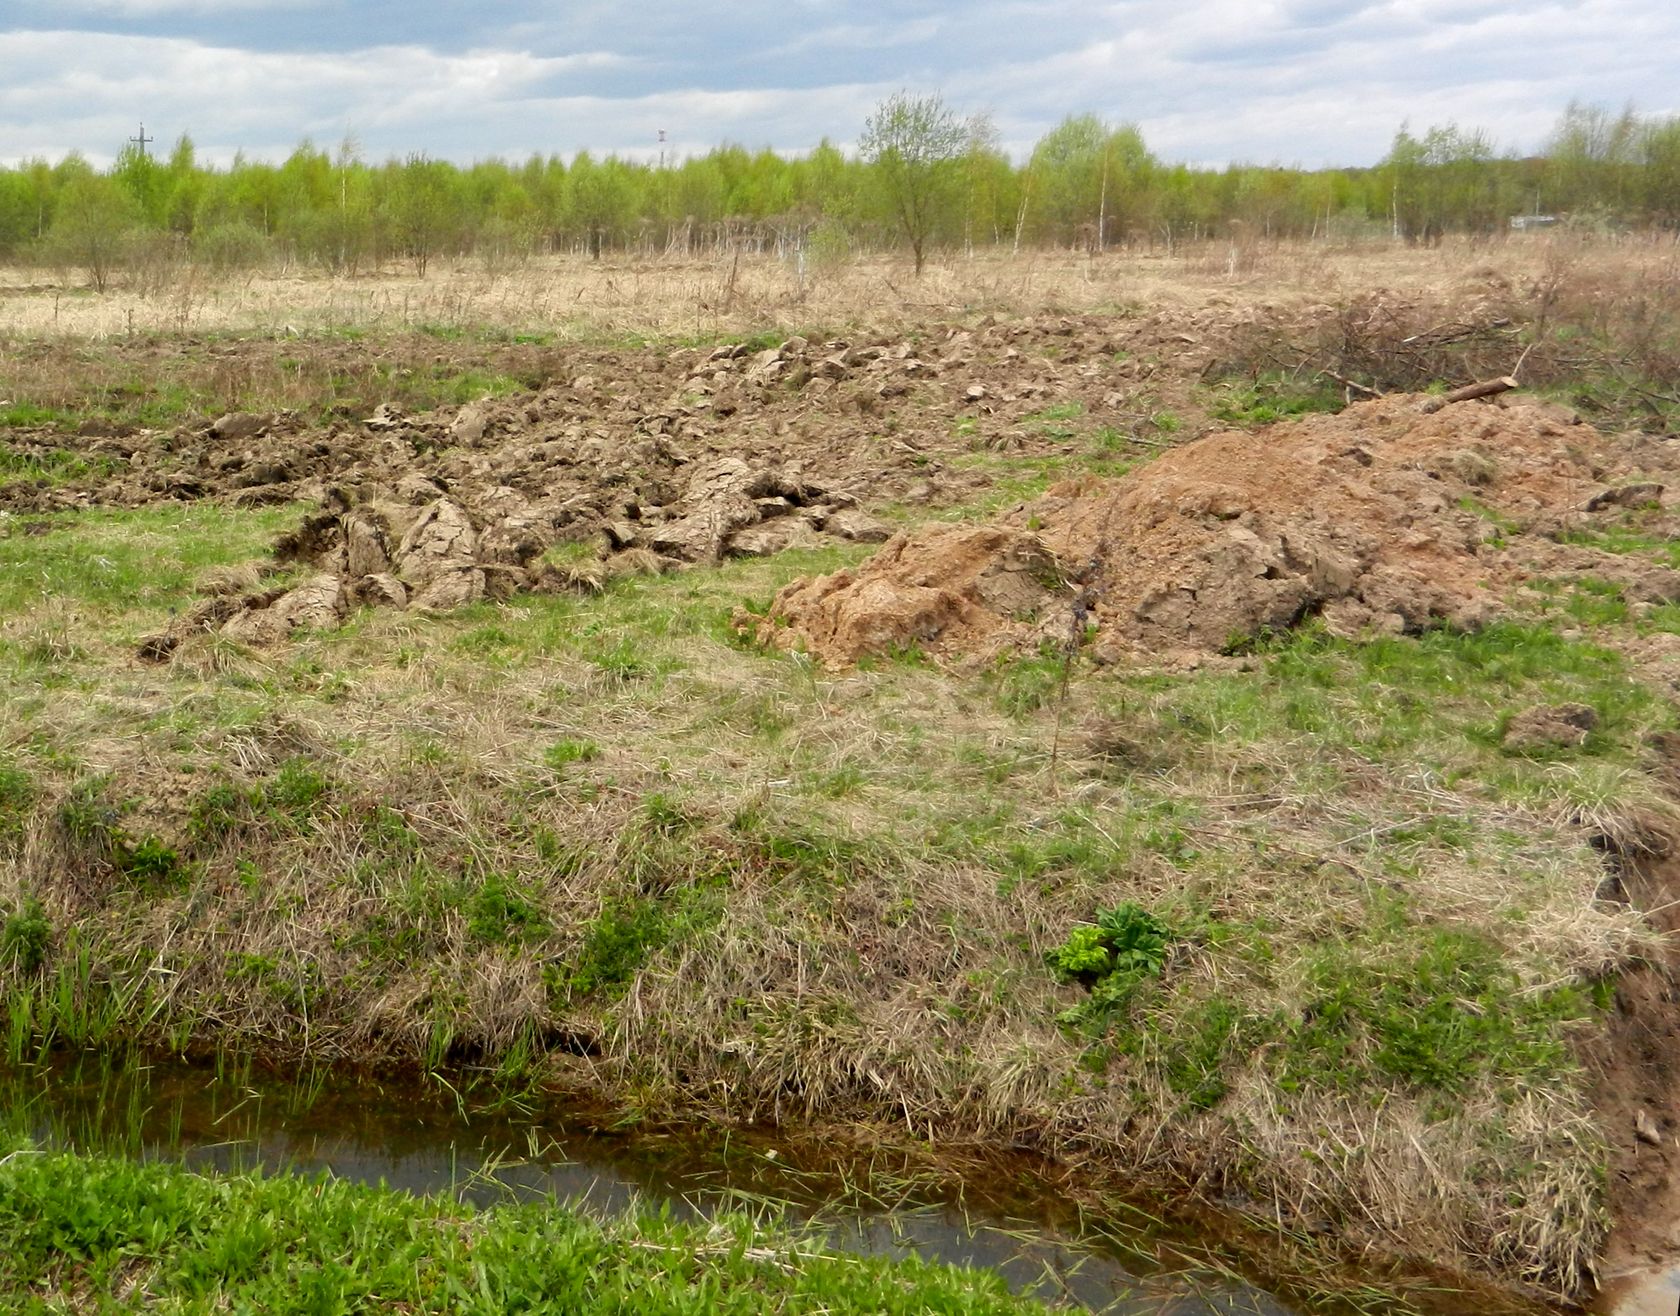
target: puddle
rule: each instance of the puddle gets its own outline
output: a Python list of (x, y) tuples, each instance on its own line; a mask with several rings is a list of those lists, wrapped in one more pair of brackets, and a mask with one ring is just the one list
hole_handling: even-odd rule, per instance
[(873, 1255), (911, 1256), (997, 1271), (1015, 1290), (1071, 1307), (1126, 1316), (1294, 1316), (1297, 1308), (1226, 1274), (1139, 1274), (1138, 1259), (1153, 1252), (1116, 1231), (1105, 1241), (1066, 1204), (995, 1189), (954, 1199), (892, 1165), (815, 1168), (794, 1148), (762, 1136), (600, 1132), (553, 1113), (465, 1114), (445, 1093), (429, 1086), (336, 1079), (304, 1084), (177, 1063), (118, 1064), (92, 1055), (66, 1064), (26, 1068), (0, 1078), (0, 1118), (49, 1144), (183, 1162), (202, 1170), (296, 1170), (420, 1193), (451, 1192), (478, 1205), (552, 1194), (596, 1215), (660, 1207), (690, 1220), (723, 1210), (770, 1213), (819, 1228), (834, 1248)]

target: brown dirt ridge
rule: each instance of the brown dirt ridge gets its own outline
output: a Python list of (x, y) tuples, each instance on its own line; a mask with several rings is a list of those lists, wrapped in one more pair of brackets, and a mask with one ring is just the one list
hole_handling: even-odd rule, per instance
[(830, 667), (914, 646), (945, 656), (985, 656), (1091, 627), (1090, 653), (1099, 663), (1139, 658), (1194, 664), (1316, 615), (1336, 634), (1410, 633), (1441, 624), (1473, 629), (1500, 614), (1509, 590), (1533, 578), (1587, 573), (1618, 580), (1635, 602), (1680, 599), (1680, 574), (1563, 541), (1611, 511), (1660, 501), (1680, 467), (1670, 448), (1655, 439), (1609, 438), (1561, 409), (1537, 403), (1463, 404), (1425, 415), (1419, 395), (1396, 395), (1250, 432), (1219, 432), (1174, 449), (1122, 478), (1072, 480), (980, 527), (932, 525), (898, 535), (862, 567), (787, 585), (762, 619), (746, 619), (762, 642), (806, 650)]
[[(1254, 317), (1223, 310), (1172, 317), (1050, 316), (1029, 320), (927, 326), (911, 338), (866, 330), (823, 340), (796, 335), (774, 345), (562, 347), (521, 363), (520, 373), (541, 384), (518, 396), (410, 412), (387, 395), (321, 421), (295, 410), (233, 412), (212, 422), (154, 430), (92, 417), (71, 438), (50, 427), (11, 427), (6, 442), (19, 458), (41, 457), (68, 445), (97, 466), (96, 472), (59, 482), (15, 478), (0, 483), (0, 509), (19, 513), (216, 499), (241, 506), (318, 500), (335, 484), (352, 494), (364, 482), (394, 483), (413, 472), (459, 493), (508, 485), (532, 497), (600, 488), (603, 503), (636, 497), (653, 518), (673, 493), (657, 485), (661, 471), (707, 455), (787, 458), (867, 486), (874, 501), (960, 502), (988, 485), (988, 473), (948, 466), (950, 457), (992, 451), (1039, 455), (1066, 450), (1068, 437), (1041, 417), (1055, 403), (1080, 425), (1135, 435), (1166, 407), (1193, 432), (1206, 423), (1192, 385)], [(421, 373), (423, 362), (412, 356), (364, 361), (358, 344), (337, 343), (318, 349), (314, 371)], [(275, 375), (274, 344), (251, 339), (222, 347), (212, 384), (227, 374)], [(480, 356), (452, 358), (440, 351), (431, 369), (483, 368)]]
[[(990, 488), (999, 462), (1063, 459), (1097, 433), (1137, 453), (1154, 450), (1155, 419), (1166, 410), (1195, 429), (1208, 423), (1190, 383), (1247, 323), (1243, 316), (1218, 310), (1199, 317), (1066, 317), (930, 327), (911, 338), (870, 332), (824, 339), (796, 335), (769, 346), (570, 348), (526, 366), (549, 380), (531, 393), (412, 413), (385, 402), (353, 418), (318, 423), (295, 411), (227, 413), (211, 423), (151, 431), (91, 420), (73, 443), (90, 472), (64, 481), (16, 479), (0, 484), (0, 512), (43, 513), (95, 505), (135, 506), (211, 500), (239, 507), (309, 502), (321, 508), (256, 571), (264, 578), (284, 568), (304, 577), (283, 589), (259, 578), (210, 582), (213, 596), (142, 646), (145, 657), (165, 657), (187, 633), (225, 628), (243, 643), (274, 644), (301, 627), (331, 626), (363, 604), (433, 611), (520, 592), (586, 587), (616, 573), (657, 571), (833, 541), (884, 541), (891, 529), (863, 508), (959, 505)], [(22, 460), (47, 461), (68, 442), (60, 432), (15, 430), (7, 441)], [(589, 547), (558, 572), (543, 554), (563, 543)]]

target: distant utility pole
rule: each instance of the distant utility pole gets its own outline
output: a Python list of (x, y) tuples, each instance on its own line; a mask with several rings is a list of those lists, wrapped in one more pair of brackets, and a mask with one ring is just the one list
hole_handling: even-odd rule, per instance
[(143, 121), (140, 126), (139, 136), (127, 139), (132, 144), (137, 145), (140, 157), (144, 159), (147, 155), (147, 145), (156, 140), (146, 135)]
[[(659, 148), (659, 165), (658, 174), (660, 190), (665, 194), (661, 199), (664, 207), (668, 210), (668, 200), (671, 183), (665, 172), (667, 133), (665, 129), (657, 129), (657, 141)], [(669, 254), (673, 240), (672, 228), (668, 212), (666, 218), (666, 249)]]

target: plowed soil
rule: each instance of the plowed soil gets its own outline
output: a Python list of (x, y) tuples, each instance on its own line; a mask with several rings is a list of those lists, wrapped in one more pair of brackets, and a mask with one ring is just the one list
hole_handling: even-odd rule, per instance
[[(208, 424), (129, 432), (97, 421), (73, 440), (54, 430), (12, 430), (7, 442), (20, 463), (72, 447), (94, 473), (69, 479), (15, 479), (0, 485), (0, 509), (24, 514), (85, 506), (211, 500), (242, 506), (308, 501), (323, 509), (279, 544), (263, 575), (288, 567), (308, 574), (289, 589), (250, 588), (213, 597), (145, 645), (145, 656), (160, 659), (189, 631), (225, 627), (247, 643), (277, 643), (297, 627), (330, 625), (358, 605), (440, 609), (520, 591), (584, 587), (618, 571), (652, 571), (839, 540), (884, 541), (890, 528), (868, 509), (959, 504), (986, 493), (996, 479), (995, 455), (1025, 460), (1087, 455), (1099, 435), (1108, 452), (1142, 455), (1160, 447), (1163, 410), (1193, 433), (1208, 423), (1195, 379), (1247, 319), (1212, 312), (1171, 319), (1069, 318), (931, 329), (917, 338), (790, 339), (769, 347), (578, 349), (552, 352), (540, 365), (550, 382), (519, 397), (411, 415), (387, 404), (324, 426), (290, 412), (227, 414)], [(591, 547), (562, 571), (541, 559), (559, 542)]]

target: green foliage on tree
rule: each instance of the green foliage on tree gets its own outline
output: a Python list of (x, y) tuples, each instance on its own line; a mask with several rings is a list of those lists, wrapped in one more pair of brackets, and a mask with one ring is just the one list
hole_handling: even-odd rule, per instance
[(472, 256), (491, 269), (511, 268), (535, 253), (705, 254), (727, 251), (768, 252), (829, 267), (855, 253), (907, 245), (920, 272), (932, 250), (1030, 244), (1101, 252), (1117, 244), (1174, 245), (1218, 235), (1277, 239), (1387, 233), (1412, 241), (1504, 231), (1513, 215), (1539, 211), (1599, 225), (1680, 227), (1680, 121), (1572, 102), (1537, 157), (1499, 151), (1483, 132), (1449, 123), (1415, 133), (1404, 125), (1376, 167), (1314, 170), (1241, 164), (1214, 169), (1158, 162), (1135, 127), (1086, 114), (1069, 116), (1038, 140), (1025, 162), (1011, 161), (986, 117), (962, 118), (939, 98), (905, 93), (886, 98), (870, 115), (854, 154), (825, 140), (803, 157), (724, 144), (703, 155), (652, 163), (581, 153), (569, 163), (553, 155), (459, 166), (418, 155), (382, 163), (366, 160), (352, 139), (330, 152), (306, 140), (280, 163), (237, 157), (226, 168), (207, 165), (184, 134), (164, 158), (125, 148), (108, 170), (95, 170), (79, 155), (0, 168), (0, 259), (30, 259), (80, 272), (100, 290), (122, 271), (140, 280), (187, 257), (220, 271), (305, 265), (352, 277), (407, 260), (422, 275), (441, 257)]
[(82, 270), (95, 291), (105, 292), (124, 259), (135, 235), (141, 231), (143, 212), (130, 191), (116, 177), (99, 175), (84, 165), (70, 173), (56, 195), (51, 226), (40, 248), (47, 263)]
[(15, 251), (25, 242), (34, 237), (34, 210), (26, 176), (20, 171), (0, 170), (0, 252)]
[(598, 164), (588, 152), (581, 151), (566, 174), (564, 193), (564, 216), (569, 232), (581, 239), (592, 257), (598, 259), (608, 246), (620, 240), (632, 223), (636, 210), (632, 168), (614, 157)]
[(859, 144), (863, 158), (875, 171), (880, 197), (912, 251), (917, 275), (922, 273), (929, 244), (941, 215), (956, 192), (959, 179), (956, 166), (968, 143), (969, 131), (938, 95), (913, 96), (902, 91), (881, 102), (866, 122)]
[(1390, 219), (1397, 234), (1411, 240), (1434, 240), (1449, 230), (1488, 233), (1502, 226), (1518, 200), (1506, 172), (1497, 168), (1494, 147), (1482, 132), (1461, 130), (1456, 124), (1432, 127), (1419, 139), (1403, 126), (1381, 168), (1388, 180)]
[(1146, 221), (1145, 200), (1155, 163), (1134, 125), (1111, 128), (1094, 114), (1068, 117), (1036, 144), (1028, 168), (1034, 182), (1033, 211), (1036, 231), (1047, 241), (1061, 245), (1082, 245), (1100, 253), (1114, 236)]
[(449, 164), (419, 155), (410, 157), (402, 166), (388, 165), (384, 172), (385, 193), (383, 211), (398, 251), (413, 262), (417, 275), (424, 276), (433, 257), (457, 242), (463, 221), (458, 172)]
[(207, 174), (197, 167), (195, 147), (189, 136), (183, 134), (178, 140), (163, 171), (164, 190), (163, 221), (170, 231), (184, 235), (192, 232), (208, 181)]
[(161, 228), (166, 223), (170, 184), (170, 179), (164, 167), (146, 152), (131, 144), (123, 147), (110, 176), (127, 191), (134, 203), (140, 217), (148, 227)]
[(1653, 221), (1671, 229), (1680, 228), (1680, 117), (1650, 123), (1646, 126), (1640, 144), (1642, 203), (1645, 212)]
[(1630, 107), (1616, 114), (1604, 106), (1571, 101), (1546, 145), (1551, 205), (1568, 210), (1594, 209), (1619, 215), (1627, 209), (1639, 151), (1641, 124)]

